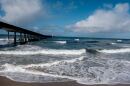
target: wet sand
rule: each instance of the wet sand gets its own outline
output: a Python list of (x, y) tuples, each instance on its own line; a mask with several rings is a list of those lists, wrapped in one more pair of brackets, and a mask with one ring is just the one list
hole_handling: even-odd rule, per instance
[(3, 77), (0, 76), (0, 86), (130, 86), (130, 84), (126, 84), (122, 85), (124, 84), (112, 85), (87, 85), (79, 84), (75, 82), (70, 81), (72, 82), (61, 82), (47, 83), (30, 83), (16, 82), (11, 80), (7, 78)]

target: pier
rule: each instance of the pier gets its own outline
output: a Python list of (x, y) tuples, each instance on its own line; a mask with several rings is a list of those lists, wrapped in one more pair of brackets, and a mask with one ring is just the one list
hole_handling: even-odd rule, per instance
[(8, 41), (10, 38), (10, 33), (14, 34), (13, 35), (14, 42), (12, 43), (15, 45), (17, 45), (17, 43), (23, 44), (34, 41), (38, 41), (44, 39), (52, 37), (53, 36), (44, 35), (33, 31), (22, 28), (17, 26), (13, 25), (3, 22), (0, 21), (0, 29), (2, 29), (6, 31), (7, 31), (8, 37)]

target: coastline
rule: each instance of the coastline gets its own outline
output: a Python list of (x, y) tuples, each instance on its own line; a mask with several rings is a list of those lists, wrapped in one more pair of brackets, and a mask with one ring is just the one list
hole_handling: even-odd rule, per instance
[(58, 82), (44, 83), (30, 83), (20, 82), (16, 82), (9, 79), (5, 77), (1, 76), (0, 77), (0, 86), (130, 86), (130, 84), (124, 84), (110, 85), (101, 84), (95, 85), (97, 84), (93, 85), (89, 85), (79, 84), (73, 81), (67, 82)]

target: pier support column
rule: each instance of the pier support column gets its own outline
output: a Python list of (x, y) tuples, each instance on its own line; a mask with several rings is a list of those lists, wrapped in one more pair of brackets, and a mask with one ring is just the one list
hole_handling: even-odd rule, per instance
[(29, 42), (29, 36), (30, 35), (26, 34), (27, 42)]
[(14, 32), (14, 45), (16, 45), (16, 32)]
[(31, 40), (30, 34), (27, 35), (28, 41), (29, 43)]
[(10, 39), (9, 35), (10, 37), (9, 32), (8, 30), (8, 42), (8, 44), (10, 40), (9, 39)]
[(23, 42), (22, 33), (20, 33), (20, 37), (19, 38), (20, 44)]
[(25, 33), (24, 35), (24, 41), (26, 44), (27, 41), (27, 37)]

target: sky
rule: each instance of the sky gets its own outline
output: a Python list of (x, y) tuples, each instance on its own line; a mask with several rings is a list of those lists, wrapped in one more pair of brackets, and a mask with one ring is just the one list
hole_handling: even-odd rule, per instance
[(41, 33), (41, 34), (59, 36), (63, 36), (84, 37), (88, 37), (109, 38), (130, 38), (130, 0), (0, 0), (0, 21), (6, 22), (15, 25)]

